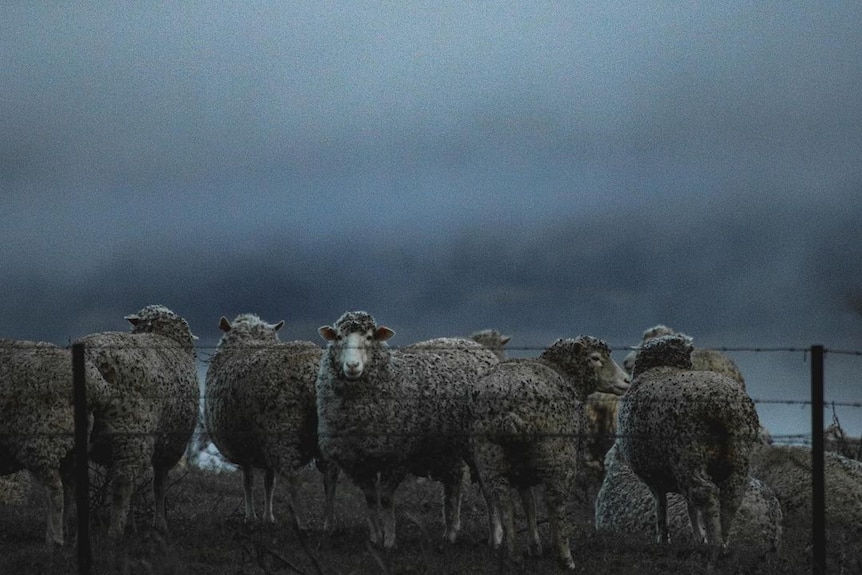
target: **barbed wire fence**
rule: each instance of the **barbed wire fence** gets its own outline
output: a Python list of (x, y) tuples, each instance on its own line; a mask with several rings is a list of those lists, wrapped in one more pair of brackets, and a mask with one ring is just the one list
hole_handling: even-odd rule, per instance
[[(776, 443), (809, 445), (811, 450), (812, 490), (812, 554), (814, 573), (822, 573), (825, 566), (825, 502), (824, 451), (828, 448), (849, 457), (862, 458), (862, 442), (845, 434), (838, 416), (838, 409), (862, 409), (862, 401), (824, 401), (825, 383), (824, 371), (825, 359), (829, 355), (862, 357), (862, 351), (838, 349), (827, 349), (820, 345), (806, 347), (723, 347), (709, 348), (719, 352), (784, 353), (802, 354), (804, 361), (810, 364), (810, 398), (782, 398), (752, 397), (755, 405), (809, 408), (811, 415), (811, 433), (800, 433), (773, 435), (771, 439)], [(72, 362), (74, 418), (74, 451), (77, 467), (78, 536), (79, 573), (89, 573), (92, 562), (92, 552), (89, 546), (89, 507), (88, 416), (86, 399), (84, 344), (72, 344)], [(218, 348), (214, 347), (197, 347), (198, 361), (205, 366), (210, 363)], [(528, 346), (514, 347), (507, 346), (506, 351), (534, 355), (539, 354), (545, 348)], [(631, 351), (632, 347), (612, 346), (612, 351)], [(831, 424), (827, 427), (825, 419), (827, 410), (831, 411)], [(199, 406), (206, 399), (201, 387)], [(57, 434), (69, 434), (69, 430), (57, 430)], [(194, 434), (201, 433), (200, 427)], [(577, 439), (585, 439), (580, 434)]]

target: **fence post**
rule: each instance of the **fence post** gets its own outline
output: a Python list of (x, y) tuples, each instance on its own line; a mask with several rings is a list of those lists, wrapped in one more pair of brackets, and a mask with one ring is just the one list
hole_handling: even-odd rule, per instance
[(88, 418), (86, 398), (84, 353), (84, 343), (72, 344), (73, 394), (74, 409), (75, 475), (78, 532), (77, 539), (78, 563), (78, 570), (81, 575), (89, 575), (92, 563), (91, 544), (89, 534), (89, 486), (88, 463)]
[(811, 396), (812, 430), (812, 505), (813, 575), (822, 575), (825, 571), (825, 488), (824, 465), (824, 346), (814, 344), (811, 348)]

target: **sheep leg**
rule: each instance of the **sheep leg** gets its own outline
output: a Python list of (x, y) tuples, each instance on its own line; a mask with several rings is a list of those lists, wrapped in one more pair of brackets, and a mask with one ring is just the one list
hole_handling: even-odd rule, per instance
[(72, 513), (73, 509), (77, 510), (75, 496), (75, 484), (72, 476), (70, 474), (62, 476), (64, 490), (63, 497), (63, 527), (66, 541), (73, 543), (73, 534), (76, 515)]
[(168, 473), (170, 468), (166, 465), (154, 465), (153, 483), (152, 483), (154, 499), (154, 506), (153, 527), (158, 531), (162, 533), (167, 533), (168, 529), (167, 525), (165, 503)]
[(111, 519), (108, 534), (111, 539), (120, 539), (124, 534), (129, 509), (136, 475), (134, 467), (127, 465), (114, 471), (111, 483), (112, 488)]
[(451, 474), (444, 482), (444, 499), (443, 503), (445, 530), (444, 533), (444, 540), (451, 544), (455, 543), (461, 528), (460, 513), (461, 507), (462, 491), (465, 478), (465, 474), (469, 474), (469, 468), (464, 466), (459, 468), (458, 473)]
[[(488, 524), (488, 546), (494, 549), (499, 549), (503, 541), (504, 529), (501, 520), (498, 498), (492, 487), (490, 480), (495, 474), (488, 472), (496, 458), (503, 457), (502, 450), (497, 446), (479, 441), (475, 438), (471, 442), (471, 451), (475, 454), (471, 463), (479, 483), (480, 489), (486, 504)], [(474, 437), (482, 437), (481, 432)]]
[(742, 482), (747, 480), (747, 474), (740, 474), (739, 486), (725, 483), (721, 488), (719, 493), (720, 505), (721, 543), (726, 546), (729, 540), (731, 528), (737, 512), (740, 506), (746, 490), (746, 484)]
[(324, 532), (329, 533), (333, 529), (334, 503), (339, 472), (338, 466), (331, 462), (318, 459), (317, 465), (323, 476), (325, 502), (324, 509), (324, 521), (323, 526)]
[(692, 533), (694, 540), (700, 543), (706, 543), (706, 532), (704, 526), (702, 515), (697, 508), (693, 505), (691, 501), (687, 501), (687, 505), (688, 513), (691, 525)]
[(569, 544), (569, 535), (568, 522), (566, 517), (565, 490), (556, 489), (549, 481), (545, 491), (545, 497), (552, 539), (559, 565), (566, 569), (572, 570), (575, 568)]
[(64, 488), (59, 473), (52, 469), (37, 469), (30, 472), (33, 477), (45, 487), (47, 495), (46, 516), (47, 523), (46, 532), (46, 542), (48, 546), (55, 545), (61, 546), (64, 544), (63, 525), (64, 503)]
[(719, 492), (717, 486), (704, 476), (699, 474), (692, 478), (694, 484), (687, 488), (686, 498), (697, 510), (703, 523), (706, 534), (706, 543), (720, 546), (723, 542), (721, 535), (722, 531), (721, 526)]
[(242, 467), (245, 510), (245, 521), (250, 522), (255, 521), (257, 517), (255, 512), (254, 503), (253, 487), (254, 481), (254, 469), (249, 465), (243, 465)]
[(359, 477), (355, 476), (351, 478), (356, 486), (363, 492), (366, 502), (367, 516), (367, 520), (369, 531), (369, 542), (377, 547), (383, 543), (383, 529), (380, 523), (379, 510), (379, 494), (377, 484), (373, 475), (370, 477)]
[(509, 558), (516, 559), (516, 544), (513, 507), (511, 498), (510, 489), (507, 482), (501, 477), (496, 481), (492, 482), (492, 490), (500, 516), (503, 532), (502, 542), (505, 551)]
[(667, 520), (667, 494), (663, 491), (651, 490), (655, 502), (656, 524), (656, 543), (663, 544), (669, 542), (669, 534)]
[(535, 557), (540, 557), (542, 554), (542, 547), (538, 531), (537, 522), (537, 514), (535, 494), (532, 487), (526, 487), (519, 490), (523, 508), (525, 513), (528, 529), (530, 541), (528, 551), (529, 555)]
[(391, 549), (395, 547), (396, 537), (396, 524), (394, 506), (394, 497), (395, 491), (405, 476), (400, 472), (395, 473), (381, 473), (379, 492), (379, 498), (380, 506), (383, 517), (383, 545), (384, 549)]
[[(271, 467), (265, 469), (264, 480), (264, 506), (263, 521), (269, 523), (275, 523), (273, 511), (273, 499), (276, 482), (275, 470)], [(296, 489), (293, 480), (288, 482), (289, 500), (293, 508), (292, 510), (298, 525), (299, 519), (296, 507)]]
[(488, 512), (488, 527), (489, 531), (488, 542), (489, 547), (495, 549), (499, 548), (502, 543), (503, 535), (503, 528), (498, 505), (492, 494), (486, 489), (482, 489)]

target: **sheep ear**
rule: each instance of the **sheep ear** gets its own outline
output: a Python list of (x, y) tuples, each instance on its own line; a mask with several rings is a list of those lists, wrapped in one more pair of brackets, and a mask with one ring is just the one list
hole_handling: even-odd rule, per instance
[(511, 337), (512, 336), (502, 336), (500, 339), (500, 343), (501, 345), (505, 345), (510, 341)]
[(395, 335), (395, 331), (385, 326), (381, 326), (376, 329), (374, 336), (376, 341), (385, 341), (389, 339)]
[(140, 322), (141, 321), (139, 316), (132, 314), (134, 315), (128, 315), (123, 318), (130, 322), (133, 326), (137, 326)]
[(223, 315), (220, 319), (219, 323), (219, 327), (222, 331), (226, 332), (231, 331), (232, 327), (228, 319), (224, 316)]
[(284, 325), (284, 320), (281, 320), (281, 321), (274, 325), (273, 328), (276, 331), (280, 330)]
[(337, 332), (333, 327), (326, 325), (328, 326), (322, 326), (317, 329), (322, 338), (327, 341), (333, 341), (337, 339)]

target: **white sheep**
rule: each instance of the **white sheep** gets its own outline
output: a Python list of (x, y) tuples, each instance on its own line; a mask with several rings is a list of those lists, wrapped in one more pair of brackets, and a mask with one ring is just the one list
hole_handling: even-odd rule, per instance
[(91, 445), (91, 457), (94, 462), (108, 467), (111, 480), (112, 502), (109, 536), (114, 539), (123, 535), (135, 480), (145, 467), (152, 466), (154, 505), (153, 527), (164, 532), (168, 530), (165, 515), (165, 491), (168, 472), (179, 461), (194, 430), (198, 413), (198, 388), (195, 358), (194, 338), (185, 320), (164, 306), (150, 305), (125, 318), (132, 324), (131, 333), (105, 332), (91, 335), (77, 340), (85, 345), (87, 359), (99, 370), (109, 389), (109, 399), (95, 414)]
[[(68, 527), (70, 507), (73, 500), (74, 442), (73, 375), (71, 351), (43, 342), (0, 340), (0, 476), (26, 469), (47, 490), (47, 544), (64, 544), (64, 530)], [(105, 384), (97, 370), (89, 362), (85, 362), (85, 379), (88, 411), (92, 415), (93, 405), (105, 400)]]
[[(444, 484), (444, 537), (448, 542), (456, 539), (459, 525), (457, 519), (468, 439), (470, 410), (469, 403), (470, 385), (498, 361), (496, 355), (479, 344), (465, 339), (444, 349), (435, 342), (426, 345), (442, 349), (391, 350), (386, 342), (395, 334), (390, 328), (377, 325), (370, 313), (355, 311), (345, 313), (331, 326), (321, 326), (319, 333), (328, 344), (321, 363), (316, 385), (319, 442), (322, 453), (337, 464), (367, 498), (370, 540), (387, 548), (395, 546), (395, 520), (393, 503), (395, 491), (407, 474), (430, 477)], [(376, 510), (378, 502), (384, 516), (382, 526)]]
[[(648, 487), (631, 469), (614, 444), (605, 457), (605, 475), (595, 503), (595, 526), (598, 531), (607, 531), (625, 535), (654, 535), (656, 518), (654, 498)], [(780, 544), (783, 530), (781, 505), (772, 490), (759, 480), (749, 476), (745, 492), (728, 536), (735, 546), (754, 550), (760, 555), (777, 550)], [(669, 493), (667, 500), (667, 520), (670, 539), (684, 541), (692, 537), (692, 527), (685, 499), (679, 493)]]
[(749, 462), (758, 436), (759, 422), (753, 402), (737, 382), (716, 372), (693, 370), (691, 360), (692, 347), (690, 338), (680, 335), (667, 335), (652, 339), (642, 346), (637, 355), (632, 386), (621, 399), (618, 416), (619, 451), (640, 479), (650, 488), (656, 504), (656, 535), (659, 542), (668, 542), (667, 507), (667, 492), (675, 492), (683, 494), (697, 539), (715, 546), (724, 546), (747, 484)]
[(301, 514), (297, 478), (297, 471), (314, 459), (324, 475), (325, 496), (324, 529), (328, 530), (331, 525), (338, 468), (321, 457), (318, 449), (315, 386), (322, 349), (314, 343), (301, 341), (281, 342), (277, 333), (285, 323), (268, 324), (253, 314), (240, 314), (232, 323), (222, 316), (219, 328), (224, 332), (206, 373), (205, 422), (210, 438), (223, 456), (242, 469), (246, 520), (256, 520), (253, 496), (254, 469), (263, 469), (265, 473), (264, 521), (273, 522), (272, 498), (277, 474), (286, 480), (290, 501), (297, 523), (301, 525)]
[[(536, 358), (503, 361), (481, 379), (473, 393), (474, 415), (471, 437), (471, 451), (483, 490), (490, 493), (502, 516), (505, 551), (514, 559), (514, 527), (509, 487), (517, 488), (524, 498), (532, 487), (542, 484), (557, 559), (565, 568), (573, 569), (574, 565), (568, 541), (569, 527), (565, 512), (575, 476), (580, 443), (587, 429), (583, 405), (588, 395), (596, 390), (621, 394), (629, 387), (629, 376), (611, 359), (611, 351), (605, 342), (587, 335), (572, 339), (559, 339)], [(540, 546), (535, 517), (528, 517), (532, 510), (525, 504), (531, 540), (530, 553), (540, 553)]]

